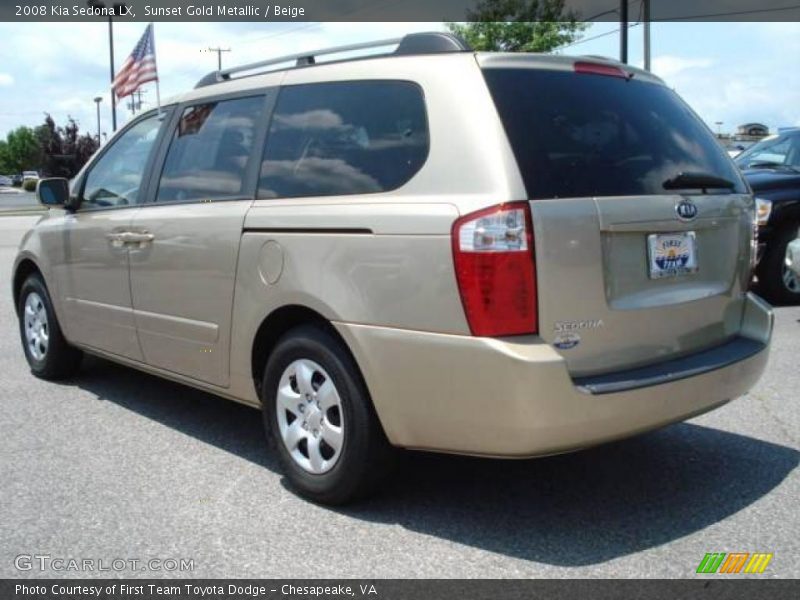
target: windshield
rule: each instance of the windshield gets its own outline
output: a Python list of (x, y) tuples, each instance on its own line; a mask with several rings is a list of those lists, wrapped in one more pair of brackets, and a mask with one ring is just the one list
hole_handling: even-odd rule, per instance
[(792, 133), (768, 137), (746, 150), (735, 159), (736, 165), (743, 169), (761, 166), (783, 166), (796, 168), (800, 166), (800, 131)]
[(733, 163), (705, 125), (672, 90), (659, 84), (608, 76), (538, 69), (520, 69), (488, 68), (484, 74), (513, 149), (530, 199), (636, 195), (655, 195), (669, 193), (665, 184), (682, 173), (700, 174), (707, 180), (730, 182), (732, 191), (743, 193), (747, 188)]

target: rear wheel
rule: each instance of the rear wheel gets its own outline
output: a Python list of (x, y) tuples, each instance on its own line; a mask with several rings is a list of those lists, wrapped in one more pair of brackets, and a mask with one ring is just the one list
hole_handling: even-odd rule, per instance
[(291, 485), (302, 495), (314, 501), (329, 504), (343, 504), (357, 499), (372, 491), (389, 470), (394, 452), (386, 439), (357, 366), (344, 345), (328, 331), (315, 326), (303, 326), (289, 332), (278, 342), (267, 363), (262, 386), (262, 411), (268, 435), (277, 452), (284, 472)]
[(23, 283), (18, 300), (18, 311), (21, 340), (26, 358), (33, 374), (44, 379), (55, 380), (66, 378), (74, 374), (79, 368), (82, 356), (81, 352), (70, 345), (63, 336), (46, 287), (40, 275), (32, 274)]
[(800, 224), (795, 223), (789, 227), (777, 232), (774, 241), (768, 246), (759, 266), (759, 285), (763, 297), (773, 304), (800, 304), (800, 277), (786, 265), (787, 249), (789, 244), (800, 236), (799, 228)]

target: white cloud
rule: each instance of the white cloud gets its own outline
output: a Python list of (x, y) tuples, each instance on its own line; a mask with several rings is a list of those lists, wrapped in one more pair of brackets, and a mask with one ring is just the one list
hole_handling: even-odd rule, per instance
[(684, 58), (672, 56), (662, 56), (654, 60), (654, 71), (681, 95), (700, 115), (710, 126), (718, 121), (723, 122), (723, 130), (732, 131), (740, 124), (753, 121), (765, 123), (773, 130), (781, 126), (800, 125), (800, 87), (796, 78), (788, 76), (789, 60), (778, 57), (772, 53), (752, 52), (751, 56), (739, 57), (735, 60), (718, 61), (702, 58)]
[(701, 69), (705, 69), (714, 65), (714, 61), (709, 58), (691, 58), (668, 55), (663, 55), (654, 57), (652, 64), (652, 71), (661, 78), (668, 80), (677, 76), (688, 70)]
[[(94, 131), (96, 127), (96, 107), (92, 98), (102, 94), (101, 113), (102, 129), (111, 133), (108, 49), (108, 28), (106, 23), (42, 23), (22, 30), (13, 23), (0, 23), (0, 60), (4, 73), (0, 75), (0, 85), (6, 85), (1, 77), (6, 74), (11, 81), (25, 84), (5, 87), (0, 99), (0, 139), (19, 125), (35, 126), (41, 123), (46, 111), (60, 124), (72, 115), (83, 129)], [(243, 64), (284, 54), (367, 40), (399, 36), (407, 32), (442, 28), (438, 23), (167, 23), (155, 24), (156, 45), (162, 100), (192, 88), (201, 77), (216, 67), (216, 53), (200, 52), (210, 46), (232, 47), (232, 52), (223, 54), (223, 66)], [(120, 66), (143, 33), (144, 23), (114, 23), (115, 65)], [(148, 84), (144, 99), (151, 108), (156, 102), (154, 85)], [(118, 124), (128, 119), (127, 99), (118, 106)]]
[[(724, 121), (726, 129), (746, 121), (762, 121), (773, 127), (800, 123), (800, 80), (795, 76), (796, 56), (800, 55), (800, 23), (679, 24), (671, 23), (654, 26), (654, 71), (689, 102), (707, 122)], [(96, 130), (95, 96), (102, 95), (101, 111), (102, 129), (110, 133), (110, 112), (107, 23), (95, 23), (43, 23), (21, 29), (13, 23), (0, 23), (0, 63), (3, 71), (0, 75), (0, 138), (19, 125), (38, 125), (47, 111), (61, 124), (71, 114), (84, 130)], [(243, 64), (279, 55), (337, 45), (399, 36), (412, 31), (442, 29), (442, 23), (176, 23), (158, 22), (155, 26), (162, 99), (189, 89), (204, 75), (216, 67), (216, 54), (200, 51), (210, 46), (231, 47), (233, 52), (223, 54), (223, 66)], [(118, 23), (114, 25), (116, 64), (119, 68), (143, 32), (144, 23)], [(577, 53), (615, 54), (618, 41), (612, 36), (569, 49)], [(144, 98), (152, 107), (156, 103), (154, 86), (150, 85)], [(120, 124), (129, 117), (123, 102), (118, 111)], [(639, 61), (638, 44), (631, 42), (632, 60)]]

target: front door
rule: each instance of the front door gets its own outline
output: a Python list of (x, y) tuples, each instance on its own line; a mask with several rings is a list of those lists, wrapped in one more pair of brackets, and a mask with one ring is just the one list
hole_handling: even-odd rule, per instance
[(54, 265), (59, 294), (64, 312), (64, 328), (71, 341), (139, 361), (144, 360), (138, 343), (132, 309), (129, 275), (129, 242), (126, 237), (144, 194), (147, 172), (163, 120), (154, 114), (135, 121), (110, 144), (88, 168), (77, 191), (81, 200), (80, 207), (73, 213), (65, 213), (53, 230), (60, 238), (52, 241), (60, 247), (59, 258)]
[(147, 364), (220, 386), (227, 386), (233, 297), (240, 239), (245, 216), (253, 201), (255, 185), (256, 152), (265, 128), (265, 97), (261, 95), (207, 102), (183, 107), (164, 158), (160, 179), (152, 198), (134, 215), (132, 229), (143, 241), (131, 246), (130, 255), (133, 304), (139, 339)]

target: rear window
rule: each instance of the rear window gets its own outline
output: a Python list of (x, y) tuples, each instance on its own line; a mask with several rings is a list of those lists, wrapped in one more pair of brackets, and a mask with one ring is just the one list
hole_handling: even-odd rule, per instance
[(663, 183), (681, 172), (701, 172), (735, 182), (734, 192), (744, 192), (746, 188), (737, 170), (705, 125), (672, 90), (657, 84), (600, 75), (529, 69), (485, 69), (484, 74), (517, 160), (530, 199), (603, 196), (650, 195), (666, 193)]

